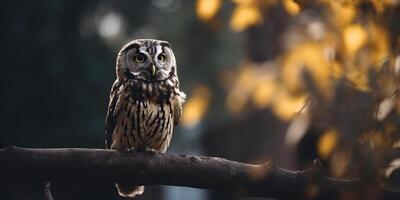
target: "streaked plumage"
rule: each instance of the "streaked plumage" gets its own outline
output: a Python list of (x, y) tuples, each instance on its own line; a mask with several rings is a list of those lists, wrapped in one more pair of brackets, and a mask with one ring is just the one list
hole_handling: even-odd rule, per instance
[[(110, 95), (110, 101), (106, 121), (106, 148), (122, 151), (152, 149), (161, 152), (165, 152), (170, 143), (174, 126), (179, 122), (182, 112), (182, 104), (185, 97), (184, 93), (179, 90), (179, 83), (176, 66), (175, 58), (169, 43), (164, 41), (143, 39), (144, 40), (134, 40), (123, 47), (120, 51), (117, 58), (116, 65), (117, 78), (112, 87)], [(143, 193), (144, 186), (129, 186), (117, 184), (118, 192), (123, 196), (127, 196), (131, 197)]]

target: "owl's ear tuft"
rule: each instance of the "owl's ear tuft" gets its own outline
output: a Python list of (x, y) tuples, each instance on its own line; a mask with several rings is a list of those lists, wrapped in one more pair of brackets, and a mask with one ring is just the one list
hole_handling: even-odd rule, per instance
[(136, 40), (130, 42), (129, 43), (122, 47), (123, 48), (119, 51), (121, 52), (125, 52), (129, 50), (134, 48), (138, 48), (141, 44)]
[(160, 41), (160, 43), (158, 43), (162, 46), (165, 46), (171, 48), (172, 48), (170, 43), (167, 41)]

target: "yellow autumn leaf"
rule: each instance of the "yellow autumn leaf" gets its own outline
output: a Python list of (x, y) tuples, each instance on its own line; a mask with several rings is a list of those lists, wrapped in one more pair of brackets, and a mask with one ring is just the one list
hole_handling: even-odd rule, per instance
[(383, 4), (388, 3), (389, 3), (389, 4), (393, 2), (393, 1), (391, 2), (383, 0), (373, 0), (372, 2), (376, 11), (380, 14), (381, 13), (384, 11), (385, 5)]
[(335, 0), (324, 0), (328, 5), (330, 8), (330, 13), (332, 16), (334, 20), (332, 21), (335, 22), (340, 27), (348, 24), (351, 23), (356, 16), (357, 12), (356, 9), (355, 4), (354, 4), (350, 2), (346, 2)]
[(331, 153), (335, 147), (338, 141), (338, 134), (336, 130), (331, 129), (331, 130), (326, 131), (319, 139), (317, 145), (318, 155), (322, 158), (326, 159)]
[(233, 88), (229, 93), (226, 100), (226, 105), (228, 110), (233, 113), (237, 113), (241, 111), (244, 107), (248, 101), (250, 92), (254, 84), (253, 81), (254, 72), (254, 68), (255, 67), (248, 63), (243, 65), (245, 66), (244, 67), (240, 69), (237, 76), (236, 81)]
[[(327, 92), (331, 91), (332, 84), (331, 80), (333, 76), (331, 73), (331, 68), (324, 54), (324, 48), (320, 44), (309, 42), (297, 45), (294, 49), (286, 54), (283, 58), (282, 64), (281, 79), (284, 85), (288, 88), (291, 93), (295, 94), (299, 94), (305, 92), (304, 78), (302, 73), (305, 68), (311, 75), (314, 82), (321, 92)], [(326, 95), (330, 95), (328, 92)]]
[(271, 71), (269, 67), (264, 66), (260, 66), (254, 63), (244, 63), (236, 74), (235, 81), (228, 94), (226, 100), (226, 105), (228, 110), (233, 113), (238, 113), (244, 109), (247, 104), (252, 103), (255, 107), (260, 109), (268, 107), (274, 97), (274, 93), (278, 84), (276, 81), (276, 71)]
[(371, 36), (370, 35), (371, 50), (373, 51), (371, 57), (371, 62), (372, 66), (375, 66), (380, 67), (381, 65), (376, 64), (382, 61), (382, 59), (383, 59), (389, 55), (389, 38), (388, 34), (384, 29), (377, 25), (371, 24), (370, 26), (370, 30), (369, 32)]
[(366, 69), (362, 69), (352, 68), (348, 70), (347, 69), (346, 77), (353, 85), (354, 83), (354, 87), (362, 91), (366, 91), (365, 92), (370, 90), (369, 84), (369, 80), (368, 73)]
[(230, 21), (230, 26), (236, 31), (242, 31), (251, 26), (259, 24), (263, 21), (263, 18), (261, 13), (257, 6), (249, 5), (244, 6), (238, 5), (233, 12), (233, 14)]
[(276, 116), (285, 121), (288, 121), (292, 119), (299, 114), (299, 113), (306, 103), (307, 97), (308, 96), (304, 94), (302, 95), (293, 96), (288, 93), (288, 91), (283, 88), (279, 88), (274, 95), (274, 98), (272, 104), (272, 110)]
[[(382, 65), (378, 64), (389, 54), (389, 47), (387, 35), (385, 31), (384, 31), (376, 25), (369, 23), (365, 28), (358, 24), (353, 24), (346, 27), (342, 33), (344, 46), (347, 53), (346, 56), (347, 56), (348, 64), (345, 75), (348, 80), (353, 83), (356, 88), (362, 91), (369, 91), (370, 89), (369, 71), (373, 68), (379, 71), (379, 69)], [(364, 51), (360, 51), (360, 48), (364, 48)], [(381, 80), (385, 82), (385, 79)]]
[(300, 12), (300, 8), (299, 4), (298, 4), (293, 0), (284, 0), (283, 3), (284, 6), (287, 12), (291, 15), (295, 15), (299, 13)]
[(354, 24), (347, 26), (344, 30), (342, 34), (344, 45), (349, 55), (352, 56), (367, 42), (368, 38), (367, 34), (364, 28), (359, 24)]
[(271, 103), (273, 96), (274, 93), (277, 87), (277, 83), (273, 80), (267, 80), (269, 81), (264, 81), (256, 85), (254, 90), (252, 94), (252, 100), (254, 104), (257, 108), (265, 108)]
[(208, 108), (209, 103), (211, 95), (209, 89), (205, 86), (197, 86), (199, 87), (195, 88), (192, 96), (184, 105), (183, 111), (182, 124), (186, 127), (192, 127), (198, 124), (204, 116)]
[(221, 0), (197, 0), (196, 5), (196, 13), (200, 20), (205, 21), (207, 21), (213, 18), (217, 13), (220, 9), (222, 4)]

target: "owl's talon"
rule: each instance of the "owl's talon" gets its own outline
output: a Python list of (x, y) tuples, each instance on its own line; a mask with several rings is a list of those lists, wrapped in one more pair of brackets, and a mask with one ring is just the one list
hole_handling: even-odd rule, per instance
[(154, 154), (158, 153), (158, 151), (154, 149), (150, 148), (146, 147), (148, 148), (145, 148), (145, 152), (151, 154), (152, 155), (156, 155)]
[(133, 153), (137, 151), (132, 147), (133, 148), (127, 148), (125, 152), (128, 153)]

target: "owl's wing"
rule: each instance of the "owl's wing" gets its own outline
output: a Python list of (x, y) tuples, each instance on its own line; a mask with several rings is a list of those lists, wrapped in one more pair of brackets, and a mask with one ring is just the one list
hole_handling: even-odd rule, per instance
[(184, 92), (179, 91), (178, 94), (175, 99), (174, 104), (174, 125), (177, 125), (181, 119), (182, 115), (182, 104), (184, 103), (186, 96)]
[(117, 79), (117, 81), (115, 81), (111, 89), (110, 95), (110, 99), (107, 113), (105, 123), (106, 129), (105, 134), (105, 138), (106, 148), (109, 149), (110, 149), (112, 142), (113, 144), (112, 137), (115, 126), (115, 115), (114, 115), (118, 97), (118, 94), (117, 94), (120, 84)]

